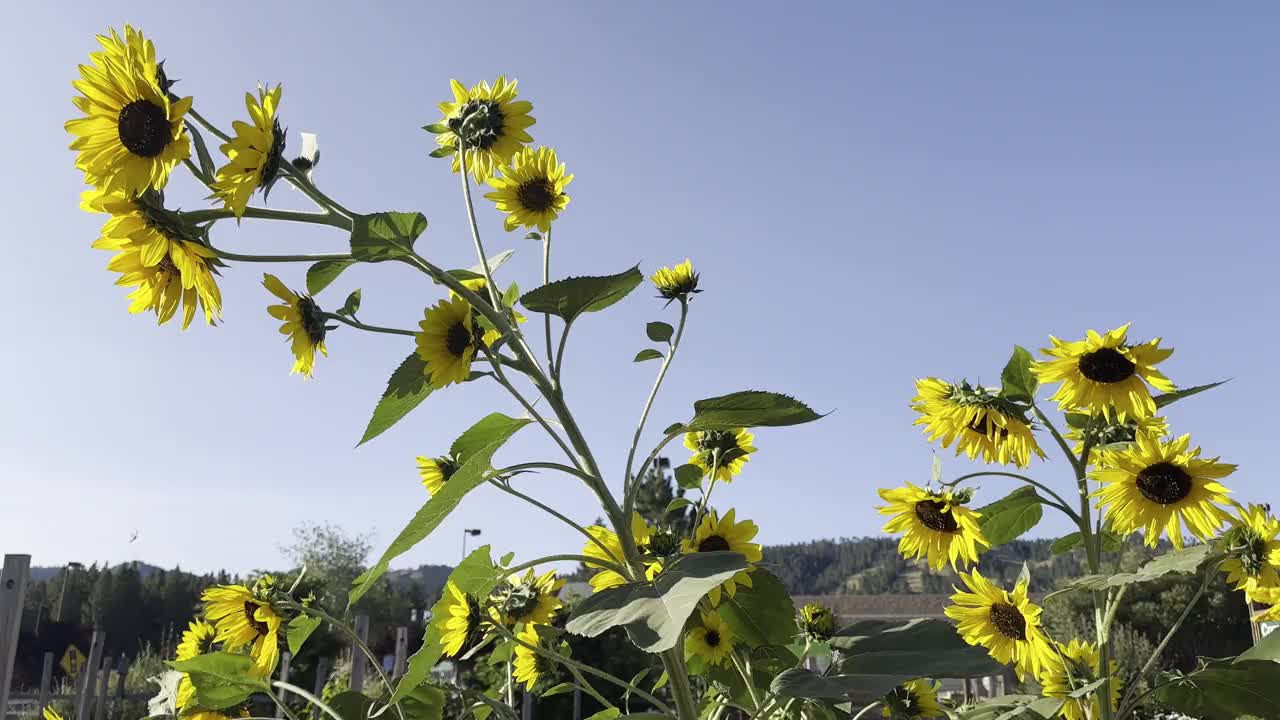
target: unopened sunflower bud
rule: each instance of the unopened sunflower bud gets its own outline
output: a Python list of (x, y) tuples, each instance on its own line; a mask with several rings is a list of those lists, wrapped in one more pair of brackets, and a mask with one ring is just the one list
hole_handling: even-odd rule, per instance
[(831, 610), (821, 605), (814, 603), (810, 603), (803, 606), (799, 612), (798, 625), (805, 636), (813, 640), (824, 641), (830, 638), (835, 633), (835, 617)]

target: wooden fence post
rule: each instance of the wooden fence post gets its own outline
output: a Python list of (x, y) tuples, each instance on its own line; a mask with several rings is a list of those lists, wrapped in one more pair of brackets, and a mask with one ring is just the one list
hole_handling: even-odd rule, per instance
[[(366, 670), (366, 659), (359, 643), (352, 641), (352, 664), (350, 678), (350, 690), (357, 692), (363, 692)], [(357, 615), (355, 618), (354, 629), (359, 641), (367, 646), (369, 619), (368, 615)]]
[(392, 677), (397, 679), (405, 675), (407, 660), (408, 627), (396, 627), (394, 660), (392, 672)]
[(105, 720), (106, 707), (109, 700), (109, 685), (112, 669), (112, 663), (110, 658), (103, 656), (100, 667), (98, 681), (98, 687), (95, 699), (95, 703), (94, 720)]
[(4, 556), (3, 568), (0, 572), (0, 717), (7, 711), (26, 589), (30, 574), (30, 555), (9, 554)]
[(88, 657), (82, 666), (80, 672), (82, 676), (78, 685), (75, 707), (75, 720), (89, 720), (89, 711), (94, 689), (93, 684), (95, 670), (101, 661), (105, 639), (105, 632), (98, 630), (94, 630), (92, 635), (90, 648)]
[(521, 720), (533, 720), (533, 712), (534, 706), (532, 694), (526, 691), (522, 691), (521, 716)]
[[(290, 652), (286, 651), (281, 654), (279, 677), (280, 682), (289, 682), (292, 656)], [(288, 692), (283, 688), (277, 688), (277, 694), (278, 704), (276, 705), (275, 718), (284, 718), (283, 706), (287, 701)]]
[(323, 691), (328, 679), (330, 664), (330, 658), (326, 656), (318, 659), (317, 664), (315, 682), (313, 690), (313, 694), (317, 697), (322, 697)]
[(45, 707), (49, 706), (52, 687), (52, 678), (55, 656), (53, 652), (45, 652), (43, 655), (42, 669), (38, 702), (37, 714), (42, 713)]
[(573, 720), (582, 720), (582, 693), (579, 687), (575, 686), (573, 694)]

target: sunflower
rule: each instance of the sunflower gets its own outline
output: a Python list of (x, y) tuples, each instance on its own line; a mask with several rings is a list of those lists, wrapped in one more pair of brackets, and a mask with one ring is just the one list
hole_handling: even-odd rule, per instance
[(836, 618), (833, 612), (825, 606), (814, 603), (808, 603), (803, 606), (798, 614), (797, 623), (801, 631), (807, 638), (818, 641), (824, 641), (830, 638), (835, 631)]
[(686, 258), (684, 262), (671, 267), (661, 267), (650, 278), (653, 283), (658, 290), (661, 298), (669, 300), (685, 297), (702, 291), (697, 288), (699, 280), (699, 274), (694, 271), (690, 260)]
[[(595, 539), (586, 543), (583, 548), (583, 555), (616, 564), (624, 564), (624, 553), (620, 539), (613, 530), (599, 525), (594, 525), (585, 529)], [(603, 566), (586, 563), (587, 567), (597, 571), (589, 580), (591, 586), (596, 592), (626, 584), (629, 580), (614, 570)], [(640, 513), (633, 513), (631, 520), (631, 529), (633, 538), (637, 546), (642, 547), (648, 545), (653, 530), (645, 522)]]
[(421, 456), (417, 457), (417, 464), (422, 483), (433, 497), (441, 491), (448, 480), (456, 473), (460, 466), (459, 462), (449, 455), (433, 458)]
[(284, 303), (267, 307), (268, 313), (273, 317), (283, 322), (279, 332), (289, 337), (295, 361), (290, 374), (301, 374), (308, 378), (313, 377), (316, 350), (327, 357), (325, 342), (326, 330), (324, 314), (310, 296), (299, 295), (290, 290), (274, 275), (264, 273), (263, 286)]
[[(686, 540), (683, 549), (685, 553), (725, 551), (735, 552), (743, 555), (748, 563), (755, 563), (762, 560), (762, 549), (760, 544), (749, 542), (758, 534), (758, 526), (750, 520), (735, 522), (735, 509), (731, 509), (721, 518), (713, 508), (702, 519), (691, 540)], [(736, 594), (738, 585), (753, 587), (750, 574), (755, 568), (751, 567), (736, 574), (710, 591), (708, 596), (712, 606), (719, 606), (723, 592), (732, 597)]]
[(439, 302), (435, 307), (426, 309), (424, 320), (419, 323), (421, 331), (416, 334), (417, 353), (425, 363), (432, 387), (438, 389), (454, 383), (464, 382), (470, 376), (470, 366), (476, 350), (477, 339), (473, 333), (473, 318), (469, 304), (459, 297)]
[(958, 622), (958, 631), (967, 643), (986, 647), (993, 658), (1002, 663), (1012, 664), (1019, 679), (1037, 675), (1046, 664), (1054, 652), (1040, 625), (1041, 608), (1028, 600), (1026, 581), (1018, 582), (1012, 593), (994, 585), (975, 569), (970, 573), (959, 573), (969, 592), (958, 589), (951, 599), (954, 604), (945, 608), (945, 614)]
[[(1098, 700), (1099, 689), (1090, 693), (1087, 700), (1083, 697), (1074, 698), (1070, 695), (1078, 688), (1101, 678), (1099, 652), (1095, 645), (1076, 638), (1068, 644), (1056, 643), (1057, 651), (1050, 654), (1048, 660), (1038, 677), (1044, 697), (1064, 699), (1059, 714), (1067, 720), (1085, 720), (1102, 717)], [(1117, 708), (1120, 697), (1120, 682), (1116, 674), (1119, 666), (1113, 659), (1110, 664), (1110, 703), (1113, 711)]]
[[(485, 347), (491, 347), (502, 335), (497, 329), (489, 327), (479, 310), (473, 307), (472, 320), (473, 327), (482, 326), (486, 327), (481, 338)], [(489, 305), (490, 296), (489, 296), (487, 280), (482, 277), (462, 281), (463, 285), (477, 295)], [(523, 323), (527, 321), (527, 317), (510, 306), (507, 306), (503, 309), (509, 309), (516, 322)], [(462, 297), (450, 290), (450, 300), (460, 300)], [(506, 303), (503, 293), (499, 293), (500, 302)]]
[[(1160, 416), (1153, 416), (1140, 418), (1130, 417), (1122, 422), (1118, 421), (1112, 422), (1101, 416), (1095, 416), (1090, 422), (1096, 428), (1088, 432), (1091, 437), (1094, 450), (1118, 443), (1131, 443), (1139, 433), (1159, 438), (1168, 434), (1169, 427), (1166, 419)], [(1086, 428), (1071, 427), (1065, 435), (1066, 439), (1074, 441), (1073, 452), (1078, 456), (1084, 452), (1084, 442), (1086, 434)]]
[(523, 577), (509, 577), (506, 586), (495, 593), (497, 604), (492, 613), (503, 625), (512, 626), (518, 623), (533, 624), (550, 624), (553, 614), (563, 606), (558, 594), (565, 584), (565, 580), (557, 578), (556, 571), (552, 570), (536, 578), (534, 572), (531, 568)]
[(504, 225), (508, 232), (518, 227), (535, 228), (548, 233), (552, 221), (556, 219), (571, 200), (564, 190), (575, 176), (565, 173), (565, 165), (559, 162), (554, 149), (545, 147), (534, 149), (525, 147), (519, 150), (510, 161), (499, 168), (500, 175), (489, 178), (487, 182), (495, 190), (486, 194), (486, 198), (494, 201), (498, 210), (507, 214)]
[(1221, 562), (1221, 568), (1227, 572), (1227, 582), (1234, 584), (1235, 588), (1243, 591), (1249, 599), (1264, 602), (1273, 602), (1280, 589), (1280, 542), (1277, 538), (1280, 533), (1280, 521), (1270, 514), (1266, 506), (1251, 504), (1246, 507), (1237, 507), (1238, 516), (1230, 518), (1232, 527), (1224, 536), (1223, 544), (1229, 557)]
[(42, 717), (46, 720), (65, 720), (52, 706), (46, 706), (42, 711)]
[(285, 144), (285, 136), (280, 126), (277, 116), (282, 87), (278, 84), (275, 89), (269, 91), (259, 86), (257, 99), (250, 93), (245, 93), (245, 102), (252, 124), (237, 120), (232, 123), (236, 136), (219, 147), (230, 162), (217, 170), (216, 180), (213, 185), (214, 196), (223, 200), (226, 208), (231, 209), (237, 218), (242, 217), (250, 198), (255, 190), (262, 188), (267, 194), (278, 175)]
[(1200, 459), (1200, 448), (1189, 449), (1190, 436), (1185, 434), (1175, 440), (1164, 440), (1144, 435), (1137, 436), (1135, 443), (1127, 449), (1104, 453), (1090, 476), (1103, 485), (1092, 493), (1116, 532), (1127, 535), (1143, 528), (1146, 544), (1154, 548), (1164, 532), (1177, 549), (1183, 548), (1181, 523), (1185, 522), (1189, 531), (1201, 540), (1209, 540), (1228, 516), (1218, 505), (1230, 502), (1225, 495), (1231, 491), (1216, 481), (1233, 473), (1237, 466), (1218, 462), (1218, 458)]
[(685, 639), (686, 655), (702, 659), (709, 666), (721, 665), (732, 653), (735, 639), (731, 627), (715, 612), (701, 612), (701, 623), (689, 631)]
[(260, 597), (263, 593), (254, 591), (243, 585), (211, 587), (203, 592), (201, 599), (206, 605), (205, 616), (217, 629), (216, 640), (224, 645), (227, 650), (233, 651), (245, 646), (250, 646), (250, 654), (254, 661), (256, 674), (266, 678), (274, 672), (279, 658), (279, 634), (283, 619), (269, 601)]
[(709, 475), (715, 470), (715, 479), (729, 484), (734, 476), (738, 474), (749, 460), (748, 455), (758, 450), (752, 445), (755, 436), (744, 427), (730, 430), (718, 430), (698, 431), (685, 433), (684, 445), (694, 453), (688, 462), (700, 468), (704, 476)]
[(437, 621), (437, 627), (444, 654), (449, 657), (455, 657), (459, 655), (479, 637), (482, 620), (478, 600), (462, 591), (451, 579), (447, 584), (445, 592), (446, 603)]
[(531, 691), (543, 676), (552, 672), (554, 667), (553, 663), (534, 650), (541, 647), (541, 642), (538, 631), (539, 626), (529, 622), (516, 637), (519, 642), (514, 645), (513, 676), (515, 681), (524, 683), (527, 691)]
[(124, 40), (112, 28), (110, 36), (98, 36), (103, 51), (90, 54), (91, 65), (79, 65), (80, 79), (72, 83), (81, 94), (72, 101), (85, 116), (66, 122), (65, 129), (76, 137), (69, 147), (78, 152), (76, 164), (94, 184), (105, 190), (135, 197), (148, 189), (163, 188), (173, 167), (190, 156), (190, 141), (184, 126), (184, 117), (191, 106), (192, 98), (171, 99), (160, 83), (161, 79), (152, 43), (131, 27), (126, 25)]
[[(216, 628), (202, 619), (197, 618), (189, 622), (189, 628), (183, 632), (181, 643), (176, 647), (175, 660), (179, 661), (188, 660), (214, 651), (214, 644), (216, 637)], [(179, 709), (187, 707), (195, 697), (195, 687), (191, 682), (188, 674), (183, 673), (176, 692), (176, 704)]]
[[(454, 101), (440, 103), (439, 108), (443, 116), (442, 124), (450, 129), (437, 135), (436, 142), (443, 147), (456, 148), (460, 133), (465, 144), (467, 167), (477, 182), (482, 183), (488, 180), (499, 166), (510, 163), (514, 155), (526, 144), (533, 141), (526, 129), (536, 122), (530, 114), (532, 103), (517, 99), (517, 80), (508, 81), (500, 75), (492, 86), (485, 80), (469, 89), (456, 80), (450, 81)], [(461, 171), (461, 159), (455, 152), (452, 167), (454, 173)]]
[(878, 495), (890, 505), (877, 508), (881, 514), (895, 516), (882, 528), (887, 533), (905, 532), (899, 543), (898, 551), (904, 558), (915, 559), (926, 558), (929, 565), (938, 571), (948, 563), (957, 571), (960, 566), (976, 563), (980, 553), (990, 546), (979, 525), (980, 513), (965, 507), (957, 493), (951, 490), (937, 492), (907, 483), (905, 487), (892, 489), (878, 489)]
[(1157, 408), (1148, 385), (1164, 392), (1173, 392), (1176, 386), (1154, 366), (1168, 358), (1174, 350), (1159, 348), (1160, 338), (1134, 345), (1128, 344), (1126, 336), (1129, 325), (1125, 325), (1101, 335), (1090, 329), (1083, 341), (1066, 341), (1050, 336), (1053, 347), (1042, 349), (1043, 353), (1055, 359), (1032, 363), (1032, 371), (1041, 383), (1062, 383), (1051, 397), (1065, 411), (1085, 409), (1124, 421), (1128, 417), (1146, 417), (1154, 414)]
[(940, 379), (931, 377), (916, 380), (916, 393), (911, 407), (922, 415), (912, 424), (922, 425), (930, 442), (941, 439), (942, 448), (948, 448), (954, 441), (957, 455), (964, 454), (972, 460), (981, 455), (983, 462), (1029, 466), (1032, 453), (1042, 458), (1046, 457), (1036, 441), (1024, 411), (985, 388), (962, 381), (957, 386)]
[(896, 687), (884, 697), (884, 706), (881, 713), (883, 717), (898, 720), (914, 720), (918, 718), (942, 718), (947, 716), (938, 701), (937, 694), (942, 684), (926, 679), (916, 679), (907, 681)]

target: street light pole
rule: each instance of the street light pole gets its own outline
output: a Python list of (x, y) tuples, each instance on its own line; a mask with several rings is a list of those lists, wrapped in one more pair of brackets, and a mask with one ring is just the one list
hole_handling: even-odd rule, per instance
[(65, 595), (72, 571), (83, 567), (82, 563), (74, 562), (69, 562), (64, 568), (62, 581), (57, 601), (53, 620), (60, 622), (63, 620), (63, 608)]
[(467, 540), (469, 536), (478, 536), (482, 533), (480, 529), (464, 528), (463, 532), (462, 553), (462, 557), (464, 560), (467, 556)]

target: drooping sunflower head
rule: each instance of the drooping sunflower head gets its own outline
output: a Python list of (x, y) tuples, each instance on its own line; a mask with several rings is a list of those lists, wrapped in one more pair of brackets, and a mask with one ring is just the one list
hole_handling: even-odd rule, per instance
[(72, 100), (84, 116), (67, 122), (64, 128), (76, 137), (70, 147), (78, 153), (76, 163), (90, 181), (104, 190), (132, 197), (151, 189), (163, 188), (173, 167), (190, 156), (190, 142), (184, 126), (184, 117), (191, 105), (191, 98), (171, 99), (163, 86), (152, 43), (131, 27), (126, 25), (124, 39), (111, 28), (110, 35), (97, 37), (104, 50), (90, 54), (90, 65), (79, 65), (80, 79), (72, 83), (81, 94)]
[(746, 427), (727, 430), (716, 430), (698, 431), (686, 433), (684, 440), (685, 447), (693, 452), (688, 463), (700, 467), (705, 477), (714, 474), (714, 479), (727, 483), (732, 482), (733, 477), (741, 472), (742, 468), (749, 460), (748, 456), (758, 450), (753, 446), (754, 436)]
[(939, 703), (937, 694), (942, 684), (928, 679), (916, 679), (902, 683), (884, 697), (883, 717), (895, 720), (913, 720), (947, 717)]
[(254, 670), (259, 676), (266, 677), (274, 673), (279, 657), (279, 633), (284, 618), (266, 597), (270, 591), (269, 585), (259, 582), (251, 589), (243, 585), (216, 586), (205, 590), (200, 598), (205, 604), (205, 617), (217, 630), (215, 641), (223, 644), (227, 650), (234, 651), (247, 646), (254, 661)]
[(912, 408), (921, 415), (913, 424), (924, 426), (924, 432), (930, 441), (940, 440), (944, 449), (955, 443), (955, 455), (965, 454), (970, 460), (979, 457), (986, 463), (1013, 464), (1021, 468), (1029, 465), (1032, 453), (1042, 458), (1044, 454), (1035, 439), (1025, 409), (1010, 402), (991, 390), (962, 381), (956, 385), (933, 377), (916, 380), (916, 395), (912, 401)]
[(448, 581), (444, 593), (446, 604), (438, 620), (436, 620), (444, 654), (449, 657), (457, 657), (479, 640), (482, 634), (482, 615), (478, 599), (464, 592), (452, 581)]
[(271, 91), (259, 86), (257, 99), (250, 93), (245, 94), (245, 104), (252, 122), (233, 121), (235, 136), (219, 148), (228, 157), (228, 163), (217, 170), (214, 186), (214, 196), (224, 201), (225, 207), (232, 210), (237, 218), (242, 216), (252, 194), (260, 188), (267, 194), (278, 175), (285, 146), (285, 134), (280, 125), (277, 115), (282, 86), (278, 85)]
[(800, 609), (797, 619), (797, 623), (802, 634), (807, 638), (817, 641), (825, 641), (832, 636), (836, 628), (836, 619), (834, 614), (828, 607), (815, 603), (807, 603)]
[(542, 678), (554, 672), (554, 662), (547, 659), (534, 649), (543, 647), (539, 631), (544, 628), (529, 622), (516, 634), (517, 642), (514, 649), (513, 676), (517, 683), (524, 683), (526, 690), (531, 691)]
[[(1056, 650), (1050, 654), (1038, 677), (1044, 697), (1065, 699), (1059, 713), (1067, 720), (1085, 720), (1102, 717), (1099, 702), (1100, 688), (1084, 697), (1070, 697), (1075, 690), (1102, 678), (1099, 653), (1095, 645), (1075, 638), (1066, 644), (1056, 642)], [(1110, 664), (1110, 699), (1112, 711), (1117, 708), (1120, 697), (1120, 681), (1117, 676), (1118, 664), (1113, 660)]]
[(898, 551), (903, 557), (911, 559), (925, 558), (931, 567), (939, 570), (949, 563), (956, 570), (977, 562), (979, 554), (990, 546), (980, 527), (980, 514), (964, 505), (965, 497), (953, 490), (933, 491), (906, 482), (904, 487), (878, 490), (878, 494), (888, 505), (877, 508), (881, 514), (892, 516), (882, 530), (891, 533), (904, 533), (899, 542)]
[[(437, 134), (436, 141), (440, 146), (457, 148), (460, 141), (465, 147), (467, 169), (478, 182), (484, 182), (491, 177), (499, 166), (510, 163), (517, 152), (533, 140), (526, 130), (536, 122), (531, 115), (532, 103), (517, 99), (517, 81), (499, 76), (492, 86), (486, 80), (468, 88), (455, 79), (450, 82), (454, 100), (440, 103), (439, 108), (448, 131)], [(461, 172), (462, 160), (455, 151), (453, 162), (453, 172)]]
[(953, 604), (944, 609), (945, 615), (957, 621), (959, 634), (970, 644), (987, 648), (991, 656), (999, 662), (1012, 665), (1020, 680), (1038, 674), (1053, 651), (1040, 625), (1041, 608), (1028, 599), (1026, 581), (1018, 583), (1012, 592), (994, 585), (976, 570), (959, 574), (968, 591), (957, 588), (951, 599)]
[[(583, 555), (616, 565), (625, 565), (625, 556), (619, 536), (611, 529), (596, 524), (585, 529), (592, 539), (583, 545)], [(594, 591), (598, 592), (628, 583), (627, 578), (605, 565), (599, 564), (585, 563), (588, 568), (596, 571), (589, 581)], [(638, 512), (631, 515), (631, 530), (635, 543), (639, 548), (649, 545), (653, 530)]]
[[(748, 563), (759, 563), (763, 557), (761, 544), (751, 542), (758, 533), (759, 527), (750, 520), (736, 521), (735, 509), (730, 509), (722, 518), (716, 510), (710, 509), (695, 530), (693, 538), (685, 541), (683, 551), (687, 553), (728, 551), (742, 554)], [(708, 597), (713, 607), (718, 606), (724, 593), (731, 597), (736, 594), (738, 586), (753, 587), (750, 573), (754, 571), (754, 566), (739, 572), (709, 592)]]
[(685, 298), (702, 291), (698, 289), (699, 274), (694, 271), (690, 260), (686, 258), (684, 262), (671, 267), (661, 267), (650, 278), (659, 292), (659, 297), (670, 300)]
[(721, 665), (733, 652), (735, 638), (732, 630), (716, 611), (699, 613), (701, 622), (693, 627), (686, 636), (685, 643), (686, 656), (700, 659), (709, 666)]
[(471, 308), (463, 298), (440, 301), (435, 307), (426, 309), (424, 320), (419, 323), (421, 330), (416, 336), (417, 351), (420, 358), (425, 362), (431, 386), (438, 389), (454, 383), (464, 382), (469, 376), (471, 363), (481, 339), (475, 336)]
[(567, 581), (558, 578), (554, 570), (537, 577), (531, 568), (525, 575), (508, 578), (507, 582), (494, 591), (493, 599), (493, 615), (501, 623), (511, 627), (518, 623), (533, 624), (550, 624), (552, 617), (563, 605), (558, 594)]
[[(1166, 419), (1160, 416), (1140, 417), (1128, 417), (1123, 421), (1116, 419), (1109, 420), (1098, 414), (1087, 421), (1087, 427), (1071, 426), (1064, 437), (1074, 442), (1073, 451), (1077, 456), (1084, 452), (1084, 447), (1086, 436), (1090, 441), (1090, 445), (1097, 451), (1105, 447), (1123, 443), (1133, 443), (1138, 433), (1158, 438), (1168, 435), (1169, 427)], [(1091, 455), (1091, 459), (1097, 458)]]
[(436, 496), (452, 476), (456, 473), (460, 466), (460, 462), (448, 454), (440, 457), (433, 458), (421, 456), (417, 457), (417, 466), (422, 483), (432, 496)]
[(1102, 335), (1090, 329), (1085, 339), (1077, 341), (1063, 341), (1051, 336), (1052, 347), (1041, 351), (1053, 359), (1032, 363), (1032, 371), (1041, 383), (1062, 383), (1051, 397), (1065, 411), (1088, 411), (1123, 421), (1129, 417), (1146, 417), (1154, 414), (1157, 408), (1149, 387), (1166, 392), (1176, 390), (1174, 384), (1154, 367), (1172, 354), (1173, 350), (1159, 347), (1160, 338), (1137, 344), (1127, 342), (1128, 323)]
[(290, 290), (274, 275), (264, 273), (263, 286), (284, 303), (267, 307), (269, 315), (283, 322), (279, 332), (289, 338), (295, 361), (290, 374), (301, 374), (307, 378), (313, 377), (316, 351), (327, 356), (325, 340), (327, 330), (323, 312), (310, 296), (300, 295)]
[(564, 190), (575, 176), (565, 173), (565, 165), (559, 162), (554, 149), (545, 147), (534, 149), (525, 147), (517, 151), (509, 163), (501, 165), (499, 173), (486, 181), (494, 190), (484, 196), (495, 202), (497, 209), (507, 214), (504, 225), (508, 232), (518, 227), (537, 228), (545, 233), (571, 200)]
[(1237, 507), (1237, 515), (1229, 518), (1231, 526), (1219, 543), (1227, 553), (1227, 558), (1221, 562), (1221, 567), (1227, 574), (1227, 582), (1233, 584), (1235, 588), (1243, 591), (1250, 600), (1273, 603), (1280, 590), (1280, 523), (1269, 511), (1267, 506), (1251, 504), (1244, 507)]
[[(482, 330), (481, 341), (485, 347), (492, 347), (502, 334), (487, 321), (479, 308), (472, 307), (472, 319), (473, 331), (478, 333)], [(518, 295), (518, 287), (513, 283), (506, 293), (498, 293), (499, 300), (504, 307), (499, 309), (502, 313), (509, 313), (508, 317), (513, 317), (517, 323), (523, 323), (527, 321), (527, 317), (514, 308), (514, 303)], [(485, 304), (486, 308), (491, 307), (491, 300), (487, 280), (482, 277), (462, 281), (463, 285), (477, 295)], [(451, 290), (450, 295), (451, 302), (462, 298)]]
[(1164, 440), (1140, 434), (1128, 449), (1101, 454), (1098, 466), (1089, 474), (1102, 485), (1092, 493), (1113, 529), (1125, 536), (1142, 529), (1147, 544), (1154, 548), (1163, 534), (1178, 548), (1183, 548), (1182, 522), (1191, 534), (1203, 540), (1209, 540), (1228, 517), (1220, 506), (1228, 503), (1229, 490), (1217, 481), (1233, 473), (1237, 466), (1218, 462), (1218, 458), (1200, 459), (1201, 448), (1190, 448), (1190, 436), (1185, 435), (1173, 440)]
[(201, 618), (195, 618), (189, 622), (188, 628), (183, 632), (181, 640), (176, 649), (175, 659), (179, 661), (185, 660), (213, 652), (216, 635), (216, 628)]

